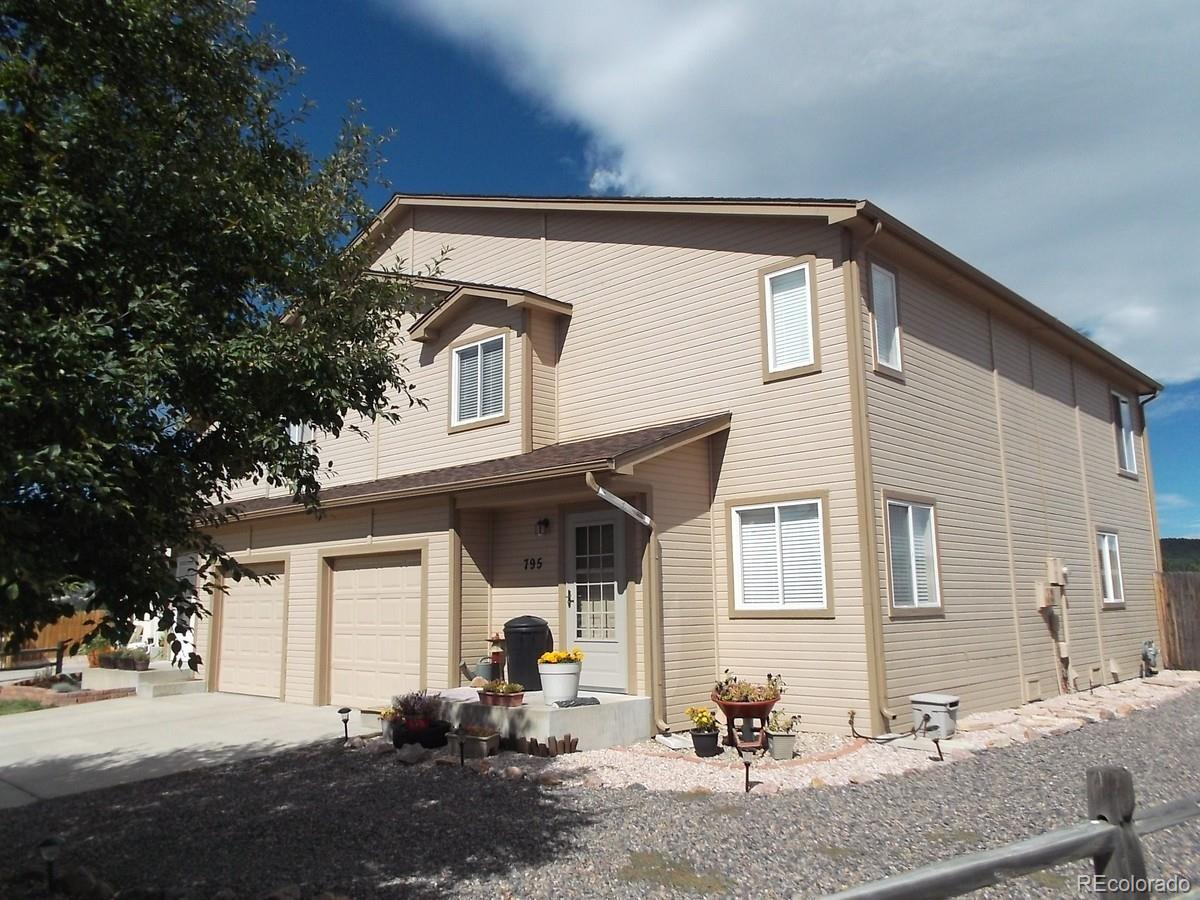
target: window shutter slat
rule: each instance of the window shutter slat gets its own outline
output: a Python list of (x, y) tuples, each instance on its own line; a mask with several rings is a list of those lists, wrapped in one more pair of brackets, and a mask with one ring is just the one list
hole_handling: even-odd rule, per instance
[(811, 308), (811, 287), (809, 283), (809, 268), (805, 265), (792, 270), (773, 275), (767, 276), (769, 304), (770, 330), (770, 369), (779, 370), (812, 364), (814, 360)]
[(937, 605), (936, 568), (931, 508), (922, 506), (912, 506), (912, 515), (914, 561), (913, 565), (916, 581), (916, 605)]
[(504, 342), (500, 338), (482, 344), (481, 410), (480, 415), (486, 417), (502, 413), (504, 408)]
[(783, 601), (785, 605), (824, 607), (826, 603), (823, 537), (820, 505), (815, 503), (780, 506), (780, 546), (782, 551)]
[(471, 346), (457, 351), (458, 377), (457, 420), (466, 421), (479, 417), (479, 346)]
[(909, 524), (908, 507), (904, 505), (888, 503), (888, 507), (890, 559), (894, 607), (912, 607), (916, 605), (916, 589), (913, 583), (913, 565), (911, 535)]
[(742, 603), (747, 606), (769, 606), (778, 605), (780, 598), (778, 578), (778, 559), (774, 507), (738, 510), (741, 594)]

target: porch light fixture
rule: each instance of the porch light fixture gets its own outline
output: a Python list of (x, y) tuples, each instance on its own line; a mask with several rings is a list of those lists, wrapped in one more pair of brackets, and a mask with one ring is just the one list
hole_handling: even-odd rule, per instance
[(351, 709), (348, 707), (343, 707), (338, 710), (344, 729), (344, 739), (348, 741), (348, 722), (350, 717)]
[(542, 518), (537, 521), (535, 525), (535, 531), (537, 536), (543, 536), (549, 533), (550, 527), (550, 520), (547, 518)]
[(53, 890), (55, 883), (55, 863), (59, 857), (65, 840), (59, 836), (49, 836), (38, 844), (38, 851), (41, 858), (46, 864), (46, 878), (48, 890)]

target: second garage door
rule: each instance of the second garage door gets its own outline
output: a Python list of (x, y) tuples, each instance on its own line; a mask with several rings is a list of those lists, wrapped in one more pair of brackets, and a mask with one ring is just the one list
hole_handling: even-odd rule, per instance
[(278, 576), (269, 583), (244, 579), (238, 583), (228, 579), (225, 583), (226, 592), (221, 599), (221, 625), (217, 690), (221, 691), (278, 698), (281, 692), (285, 606), (284, 568), (282, 564), (255, 564), (254, 569), (261, 574), (272, 574)]
[(332, 605), (330, 647), (330, 700), (332, 704), (362, 708), (383, 706), (394, 694), (420, 689), (420, 647), (421, 643), (422, 573), (420, 552), (414, 552), (334, 560), (332, 572)]

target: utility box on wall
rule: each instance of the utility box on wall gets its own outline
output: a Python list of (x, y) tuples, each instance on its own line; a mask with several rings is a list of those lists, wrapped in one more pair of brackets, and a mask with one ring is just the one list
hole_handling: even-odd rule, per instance
[(958, 696), (938, 693), (923, 693), (910, 696), (912, 707), (914, 728), (919, 735), (935, 738), (946, 738), (956, 733), (956, 722), (960, 699)]

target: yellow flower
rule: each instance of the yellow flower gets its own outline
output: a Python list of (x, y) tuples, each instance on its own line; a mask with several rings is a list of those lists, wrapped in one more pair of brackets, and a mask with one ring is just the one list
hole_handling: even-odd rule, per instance
[(545, 664), (574, 663), (581, 663), (584, 655), (582, 651), (576, 647), (568, 651), (564, 650), (553, 650), (545, 652), (539, 657), (538, 662)]

